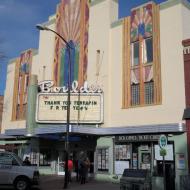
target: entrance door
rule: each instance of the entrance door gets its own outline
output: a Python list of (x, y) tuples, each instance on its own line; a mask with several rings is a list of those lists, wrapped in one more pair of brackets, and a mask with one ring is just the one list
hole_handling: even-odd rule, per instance
[(89, 158), (90, 164), (89, 173), (92, 174), (94, 173), (94, 151), (87, 151), (87, 157)]
[(166, 189), (169, 190), (175, 190), (175, 171), (174, 162), (166, 162), (165, 165), (165, 170), (166, 174), (165, 172), (166, 178)]
[(64, 166), (64, 153), (61, 151), (60, 150), (58, 157), (58, 163), (57, 167), (58, 175), (65, 175)]

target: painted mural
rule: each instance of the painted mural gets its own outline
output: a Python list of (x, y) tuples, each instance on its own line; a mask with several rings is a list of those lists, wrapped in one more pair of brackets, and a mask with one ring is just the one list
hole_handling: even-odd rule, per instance
[[(56, 36), (55, 43), (55, 50), (53, 75), (55, 84), (61, 86), (68, 86), (68, 64), (69, 60), (71, 64), (71, 82), (77, 80), (81, 86), (87, 77), (87, 56), (88, 34), (89, 12), (89, 0), (61, 0), (61, 3), (57, 6), (56, 21), (56, 30), (68, 43), (70, 47), (65, 44), (62, 39)], [(69, 55), (70, 52), (70, 57)]]
[(148, 4), (143, 7), (138, 8), (131, 11), (131, 42), (137, 41), (140, 35), (144, 38), (146, 38), (152, 36), (153, 27), (152, 16), (152, 3)]
[(159, 6), (152, 2), (149, 2), (139, 7), (135, 8), (131, 10), (131, 16), (124, 19), (123, 26), (124, 47), (123, 52), (123, 76), (123, 107), (127, 108), (133, 106), (138, 106), (154, 104), (160, 104), (161, 100), (161, 89), (160, 56), (160, 44), (159, 11)]
[(32, 57), (33, 55), (32, 50), (28, 50), (22, 53), (21, 53), (20, 57), (17, 62), (16, 68), (15, 79), (15, 88), (14, 93), (15, 91), (14, 98), (15, 110), (13, 110), (13, 117), (16, 121), (17, 120), (25, 119), (26, 115), (28, 91), (29, 82), (30, 78), (31, 67), (32, 61)]
[[(152, 15), (152, 5), (151, 3), (136, 9), (131, 10), (131, 43), (132, 49), (131, 47), (132, 55), (131, 64), (132, 66), (136, 66), (140, 65), (140, 61), (143, 64), (149, 63), (150, 64), (153, 60), (153, 44), (152, 37), (153, 26)], [(153, 78), (153, 68), (152, 64), (150, 65), (146, 65), (143, 69), (143, 81), (146, 82), (151, 81)], [(140, 81), (140, 75), (141, 75), (140, 71), (140, 67), (131, 70), (131, 83), (138, 84)], [(141, 45), (142, 48), (140, 48), (140, 43)]]

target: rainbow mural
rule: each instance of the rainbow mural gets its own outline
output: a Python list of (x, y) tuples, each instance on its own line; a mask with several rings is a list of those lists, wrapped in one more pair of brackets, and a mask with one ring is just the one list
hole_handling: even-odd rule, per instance
[(15, 75), (15, 88), (14, 92), (16, 93), (15, 96), (15, 102), (14, 100), (15, 104), (16, 102), (15, 109), (14, 119), (18, 120), (23, 119), (25, 119), (26, 115), (27, 104), (28, 90), (29, 83), (31, 70), (32, 58), (33, 54), (32, 50), (28, 50), (22, 53), (21, 53), (20, 57), (18, 60), (18, 62)]
[(137, 41), (138, 40), (140, 35), (144, 38), (147, 38), (152, 36), (153, 27), (152, 16), (153, 16), (152, 11), (152, 4), (150, 3), (143, 7), (138, 8), (131, 11), (131, 42)]
[[(87, 55), (88, 35), (89, 13), (89, 0), (61, 0), (61, 3), (58, 5), (56, 15), (56, 32), (60, 34), (69, 44), (72, 49), (70, 49), (71, 57), (70, 55), (71, 61), (71, 82), (77, 80), (81, 86), (87, 77)], [(69, 54), (69, 50), (63, 40), (56, 36), (55, 39), (55, 47), (54, 66), (53, 71), (54, 81), (56, 85), (61, 86), (67, 86), (68, 82), (68, 68)]]

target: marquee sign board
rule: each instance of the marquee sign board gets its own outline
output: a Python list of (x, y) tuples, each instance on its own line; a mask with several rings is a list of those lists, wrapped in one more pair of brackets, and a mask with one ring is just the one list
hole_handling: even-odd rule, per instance
[[(70, 100), (70, 123), (92, 123), (102, 123), (103, 121), (103, 94), (101, 93), (71, 93)], [(51, 93), (39, 93), (37, 97), (36, 116), (36, 122), (41, 123), (66, 123), (67, 121), (67, 106), (68, 100), (67, 102), (68, 93), (53, 93), (49, 92)]]

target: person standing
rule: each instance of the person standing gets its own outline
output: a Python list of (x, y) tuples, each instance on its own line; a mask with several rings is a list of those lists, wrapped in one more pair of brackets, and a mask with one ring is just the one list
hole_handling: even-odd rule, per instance
[(72, 157), (70, 157), (68, 161), (68, 182), (71, 183), (72, 182), (72, 178), (73, 164)]
[(85, 184), (86, 182), (86, 175), (87, 167), (85, 161), (85, 159), (84, 159), (80, 161), (80, 170), (81, 180), (81, 184)]
[(88, 177), (89, 173), (90, 165), (90, 161), (88, 157), (86, 157), (85, 162), (86, 168), (84, 169), (86, 169), (85, 173), (86, 175), (85, 180), (86, 178), (86, 182), (88, 182), (89, 176)]
[(24, 165), (30, 166), (31, 164), (31, 163), (28, 156), (26, 156), (23, 162)]

